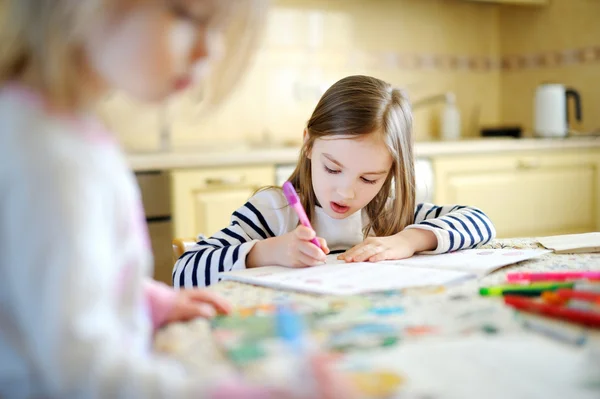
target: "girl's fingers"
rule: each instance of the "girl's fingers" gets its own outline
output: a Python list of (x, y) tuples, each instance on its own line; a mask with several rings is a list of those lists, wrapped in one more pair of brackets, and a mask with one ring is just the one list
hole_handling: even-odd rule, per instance
[(353, 257), (356, 262), (363, 262), (367, 260), (373, 256), (379, 253), (382, 249), (378, 247), (371, 245), (367, 245), (362, 248), (362, 249), (358, 254)]
[(193, 289), (191, 290), (184, 291), (184, 295), (187, 295), (190, 300), (194, 302), (205, 302), (211, 305), (215, 308), (222, 313), (228, 314), (232, 311), (232, 307), (228, 301), (219, 295), (209, 290), (203, 289)]
[(363, 243), (358, 244), (349, 250), (344, 254), (344, 260), (347, 262), (353, 262), (360, 261), (356, 258), (364, 251), (367, 244), (363, 242)]
[(298, 255), (298, 259), (297, 259), (302, 266), (299, 267), (311, 266), (315, 266), (324, 263), (311, 257), (301, 252)]
[(303, 254), (308, 256), (318, 262), (323, 262), (327, 259), (323, 251), (311, 242), (301, 242), (298, 247), (299, 251)]
[(321, 246), (321, 248), (325, 254), (329, 254), (330, 251), (327, 245), (327, 243), (325, 239), (319, 237), (317, 238)]
[(372, 256), (367, 260), (370, 262), (376, 262), (393, 259), (397, 259), (396, 258), (391, 250), (387, 250), (380, 252)]
[(300, 239), (304, 241), (308, 241), (313, 239), (316, 235), (314, 231), (311, 229), (302, 225), (299, 225), (294, 231), (296, 236)]

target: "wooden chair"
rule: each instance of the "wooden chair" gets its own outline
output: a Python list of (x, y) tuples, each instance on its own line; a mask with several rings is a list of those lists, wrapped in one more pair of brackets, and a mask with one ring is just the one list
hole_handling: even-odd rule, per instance
[(173, 258), (173, 263), (175, 263), (186, 251), (197, 242), (196, 238), (192, 237), (185, 238), (175, 238), (172, 240)]

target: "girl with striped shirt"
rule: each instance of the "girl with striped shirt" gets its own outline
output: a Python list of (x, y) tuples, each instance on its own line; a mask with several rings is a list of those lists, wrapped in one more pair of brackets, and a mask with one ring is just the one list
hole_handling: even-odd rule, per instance
[[(296, 189), (314, 230), (300, 225), (296, 214), (288, 205), (280, 188), (266, 188), (257, 193), (232, 215), (230, 225), (209, 238), (201, 237), (195, 246), (181, 256), (173, 269), (173, 282), (176, 287), (208, 286), (218, 281), (220, 272), (271, 265), (294, 267), (316, 266), (325, 262), (327, 254), (336, 254), (347, 262), (376, 261), (407, 258), (416, 253), (438, 254), (474, 247), (488, 242), (496, 236), (493, 224), (483, 212), (473, 207), (455, 205), (439, 206), (423, 203), (415, 205), (415, 184), (411, 109), (408, 100), (401, 91), (378, 79), (366, 76), (351, 76), (340, 80), (327, 90), (317, 105), (304, 131), (304, 142), (296, 169), (289, 179)], [(317, 236), (321, 249), (310, 242)]]

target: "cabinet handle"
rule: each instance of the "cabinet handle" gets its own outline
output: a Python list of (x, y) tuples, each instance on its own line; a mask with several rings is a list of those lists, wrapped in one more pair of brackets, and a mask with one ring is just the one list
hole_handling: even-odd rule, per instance
[(540, 167), (540, 161), (536, 159), (531, 160), (521, 159), (517, 161), (517, 168), (520, 169), (534, 169)]
[(245, 176), (239, 176), (235, 177), (230, 177), (210, 178), (206, 178), (205, 183), (210, 186), (237, 186), (243, 184), (245, 181)]

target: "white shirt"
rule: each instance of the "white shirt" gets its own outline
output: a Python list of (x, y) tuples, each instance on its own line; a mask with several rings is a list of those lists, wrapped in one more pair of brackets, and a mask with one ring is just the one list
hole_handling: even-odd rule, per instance
[(40, 98), (19, 86), (12, 85), (0, 89), (0, 398), (173, 398), (200, 397), (199, 383), (188, 378), (179, 365), (153, 355), (150, 350), (153, 329), (149, 306), (144, 291), (150, 280), (152, 257), (138, 190), (124, 157), (111, 135), (92, 119), (74, 116), (59, 116), (48, 112)]

